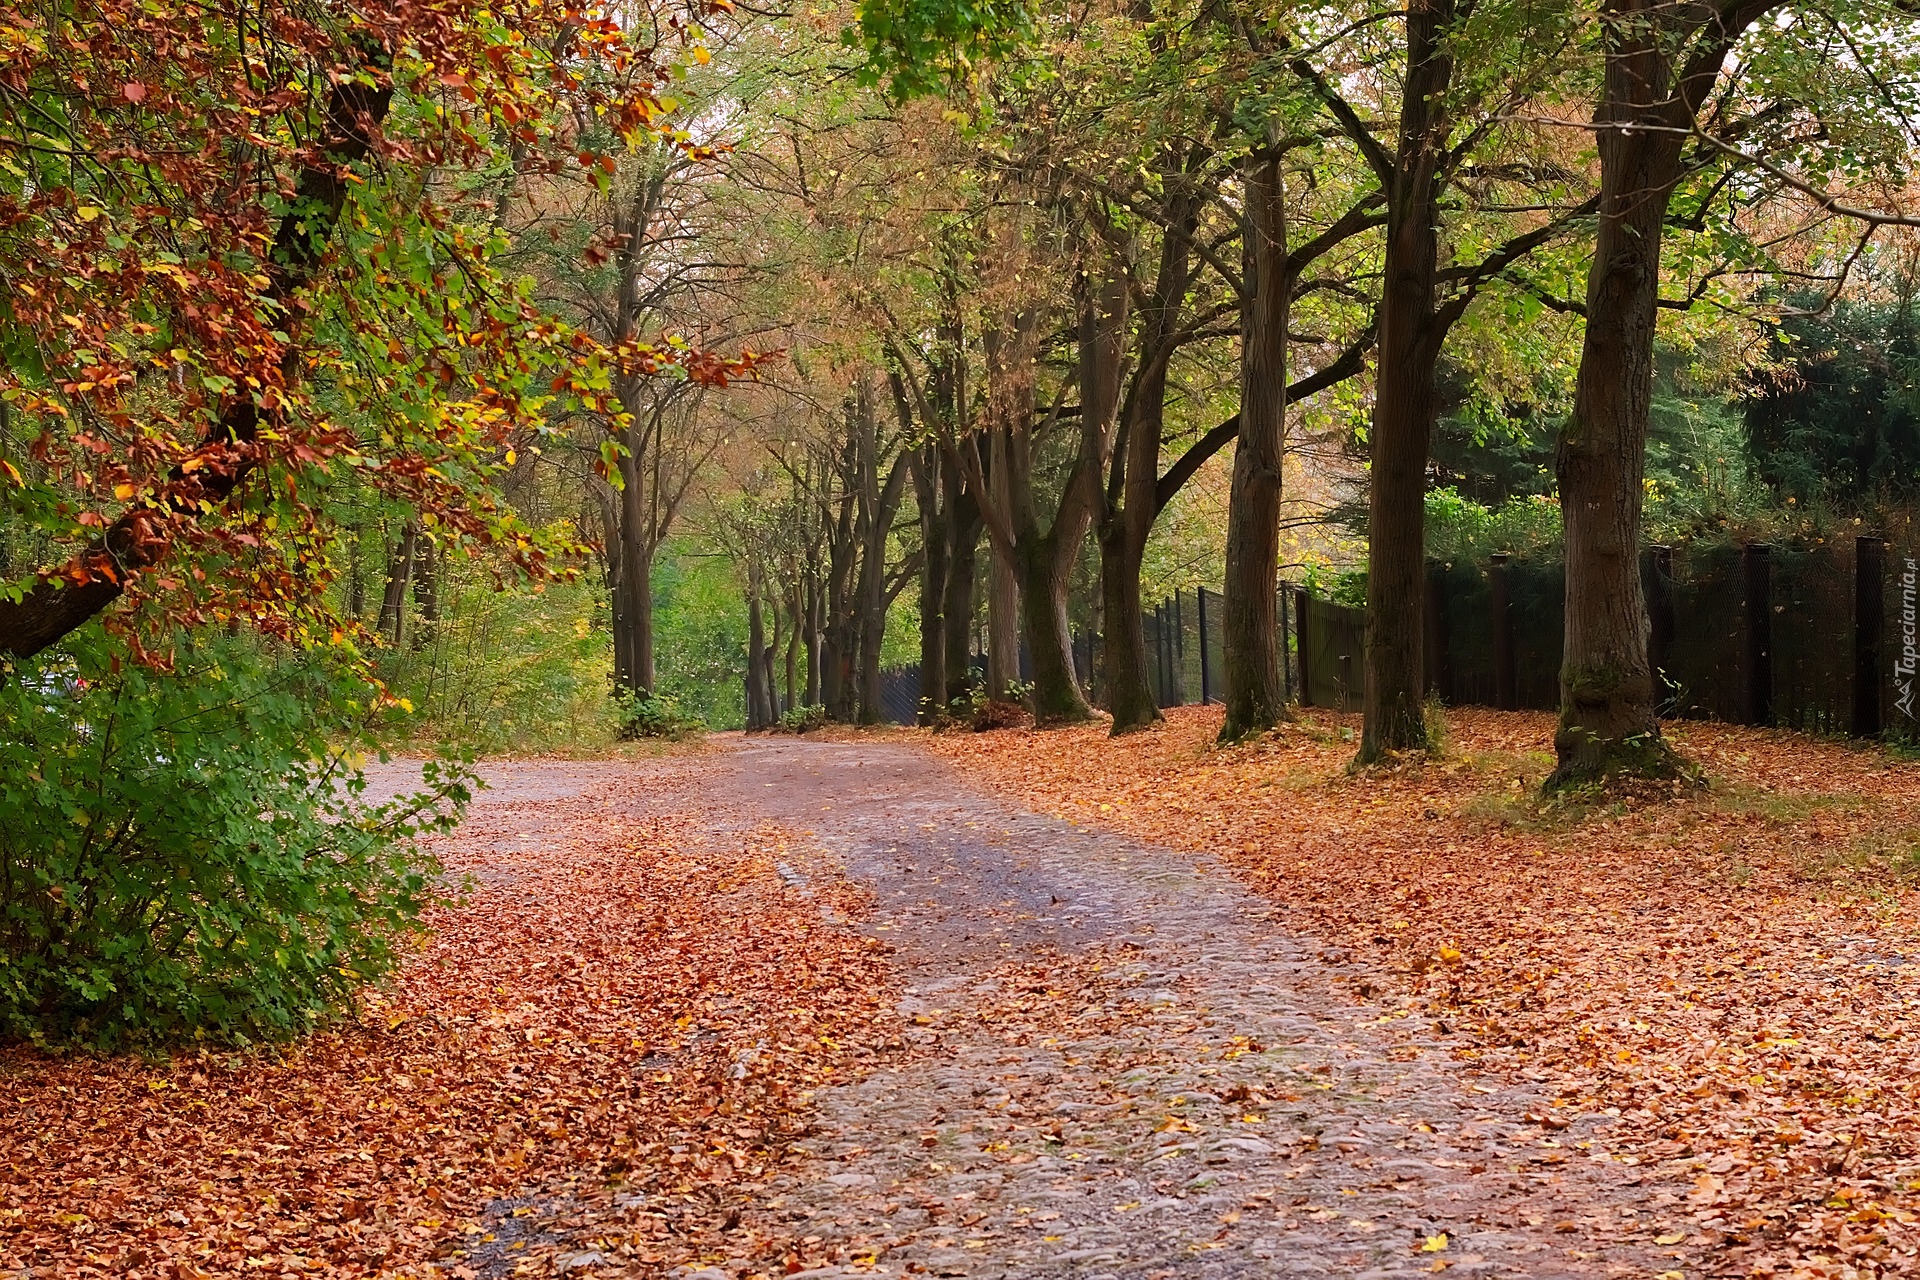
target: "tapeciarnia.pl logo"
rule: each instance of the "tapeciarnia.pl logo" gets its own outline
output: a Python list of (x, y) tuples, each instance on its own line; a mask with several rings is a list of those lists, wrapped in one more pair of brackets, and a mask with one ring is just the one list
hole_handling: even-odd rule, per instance
[(1920, 572), (1913, 557), (1905, 557), (1901, 580), (1901, 651), (1894, 664), (1895, 687), (1897, 694), (1896, 704), (1901, 713), (1910, 719), (1915, 718), (1915, 674), (1920, 665), (1920, 641), (1916, 641), (1920, 630), (1916, 608), (1916, 588)]

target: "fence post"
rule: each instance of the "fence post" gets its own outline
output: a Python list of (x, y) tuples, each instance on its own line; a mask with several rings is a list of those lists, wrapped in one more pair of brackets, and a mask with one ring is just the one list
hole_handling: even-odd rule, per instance
[(1175, 587), (1171, 606), (1172, 628), (1171, 646), (1173, 653), (1173, 662), (1171, 666), (1172, 684), (1172, 701), (1174, 705), (1185, 705), (1184, 674), (1184, 631), (1180, 589)]
[(1444, 565), (1433, 563), (1428, 566), (1424, 607), (1425, 637), (1425, 681), (1427, 693), (1447, 704), (1453, 701), (1452, 677), (1447, 620), (1447, 596)]
[(1206, 588), (1202, 586), (1196, 590), (1196, 603), (1199, 644), (1201, 694), (1201, 705), (1209, 705), (1211, 700), (1210, 669), (1208, 657), (1207, 634)]
[(1765, 725), (1772, 723), (1770, 547), (1764, 543), (1748, 543), (1744, 549), (1742, 559), (1745, 599), (1747, 700), (1748, 724)]
[(1855, 634), (1852, 703), (1852, 733), (1856, 738), (1878, 737), (1883, 729), (1880, 693), (1880, 650), (1884, 616), (1883, 539), (1878, 535), (1856, 537), (1855, 590)]
[(1676, 626), (1673, 587), (1673, 551), (1670, 545), (1656, 544), (1649, 548), (1650, 567), (1648, 604), (1649, 616), (1649, 663), (1655, 684), (1656, 716), (1671, 717), (1677, 710), (1678, 686), (1666, 675)]
[(1165, 706), (1177, 705), (1177, 689), (1175, 665), (1177, 661), (1173, 606), (1170, 601), (1162, 600), (1162, 632), (1165, 657), (1163, 668), (1163, 674), (1166, 690)]
[(1517, 710), (1517, 686), (1509, 585), (1507, 573), (1511, 553), (1497, 552), (1491, 555), (1490, 580), (1491, 592), (1493, 655), (1496, 707), (1503, 710)]
[(1300, 678), (1299, 703), (1304, 707), (1312, 705), (1310, 676), (1309, 615), (1311, 600), (1307, 589), (1303, 586), (1295, 589), (1296, 629), (1296, 641)]
[(1168, 610), (1164, 599), (1155, 607), (1156, 635), (1156, 653), (1159, 669), (1158, 689), (1156, 690), (1158, 705), (1163, 709), (1170, 704), (1168, 673), (1169, 669), (1166, 614)]
[(1291, 587), (1281, 583), (1277, 588), (1276, 613), (1280, 630), (1279, 657), (1283, 686), (1283, 694), (1286, 701), (1293, 701), (1294, 693), (1292, 661), (1289, 657), (1289, 648), (1291, 609), (1290, 605)]

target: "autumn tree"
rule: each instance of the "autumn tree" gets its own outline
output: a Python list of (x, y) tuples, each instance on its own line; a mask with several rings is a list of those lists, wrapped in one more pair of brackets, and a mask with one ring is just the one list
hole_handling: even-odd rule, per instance
[(1687, 222), (1738, 227), (1754, 206), (1783, 201), (1809, 211), (1816, 227), (1837, 220), (1862, 227), (1854, 245), (1828, 259), (1844, 278), (1876, 227), (1908, 220), (1876, 185), (1875, 176), (1899, 175), (1909, 166), (1915, 57), (1910, 13), (1893, 6), (1826, 6), (1784, 21), (1762, 21), (1784, 9), (1770, 0), (1731, 0), (1699, 7), (1622, 0), (1601, 6), (1596, 29), (1604, 70), (1593, 120), (1600, 161), (1600, 218), (1587, 277), (1584, 340), (1574, 408), (1558, 443), (1557, 472), (1566, 524), (1567, 597), (1558, 762), (1549, 785), (1566, 785), (1617, 772), (1670, 775), (1679, 763), (1660, 735), (1640, 566), (1643, 479), (1658, 317), (1665, 308), (1685, 308), (1695, 296), (1662, 294), (1675, 193), (1691, 187)]
[(622, 140), (650, 135), (663, 114), (664, 61), (644, 39), (594, 12), (394, 4), (346, 13), (307, 7), (267, 19), (110, 4), (50, 27), (16, 14), (0, 130), (0, 252), (9, 264), (4, 393), (31, 466), (7, 461), (7, 517), (43, 531), (49, 554), (0, 598), (0, 654), (31, 657), (129, 594), (152, 622), (242, 618), (283, 634), (308, 634), (335, 568), (325, 535), (327, 487), (349, 474), (416, 509), (440, 542), (491, 541), (532, 570), (551, 552), (488, 492), (513, 433), (543, 424), (552, 395), (598, 406), (611, 369), (643, 377), (673, 363), (718, 376), (722, 365), (645, 346), (596, 344), (556, 320), (517, 282), (496, 273), (486, 208), (461, 177), (498, 164), (551, 168), (601, 162), (573, 142), (573, 110), (604, 118)]

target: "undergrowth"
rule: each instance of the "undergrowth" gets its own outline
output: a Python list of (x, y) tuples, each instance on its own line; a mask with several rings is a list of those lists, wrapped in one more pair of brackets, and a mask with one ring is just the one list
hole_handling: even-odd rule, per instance
[(354, 760), (371, 689), (321, 657), (292, 655), (269, 661), (243, 640), (183, 645), (171, 673), (128, 664), (96, 630), (22, 669), (0, 690), (0, 1037), (107, 1050), (181, 1042), (243, 1044), (298, 1035), (344, 1007), (355, 989), (390, 972), (435, 894), (436, 863), (417, 843), (422, 835), (451, 829), (469, 799), (472, 776), (459, 762), (427, 762), (420, 793), (389, 801), (370, 800)]

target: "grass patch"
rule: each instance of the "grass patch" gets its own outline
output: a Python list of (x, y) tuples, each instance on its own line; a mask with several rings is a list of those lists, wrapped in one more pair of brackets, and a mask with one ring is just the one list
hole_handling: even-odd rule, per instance
[(1850, 813), (1858, 811), (1865, 802), (1861, 796), (1843, 793), (1818, 793), (1780, 792), (1742, 784), (1723, 785), (1713, 792), (1715, 806), (1721, 811), (1734, 816), (1756, 817), (1773, 824), (1789, 824), (1801, 821), (1821, 813)]
[(1920, 885), (1920, 828), (1906, 827), (1868, 832), (1839, 845), (1815, 842), (1797, 842), (1794, 849), (1796, 872), (1803, 881), (1866, 888), (1878, 886), (1909, 887)]

